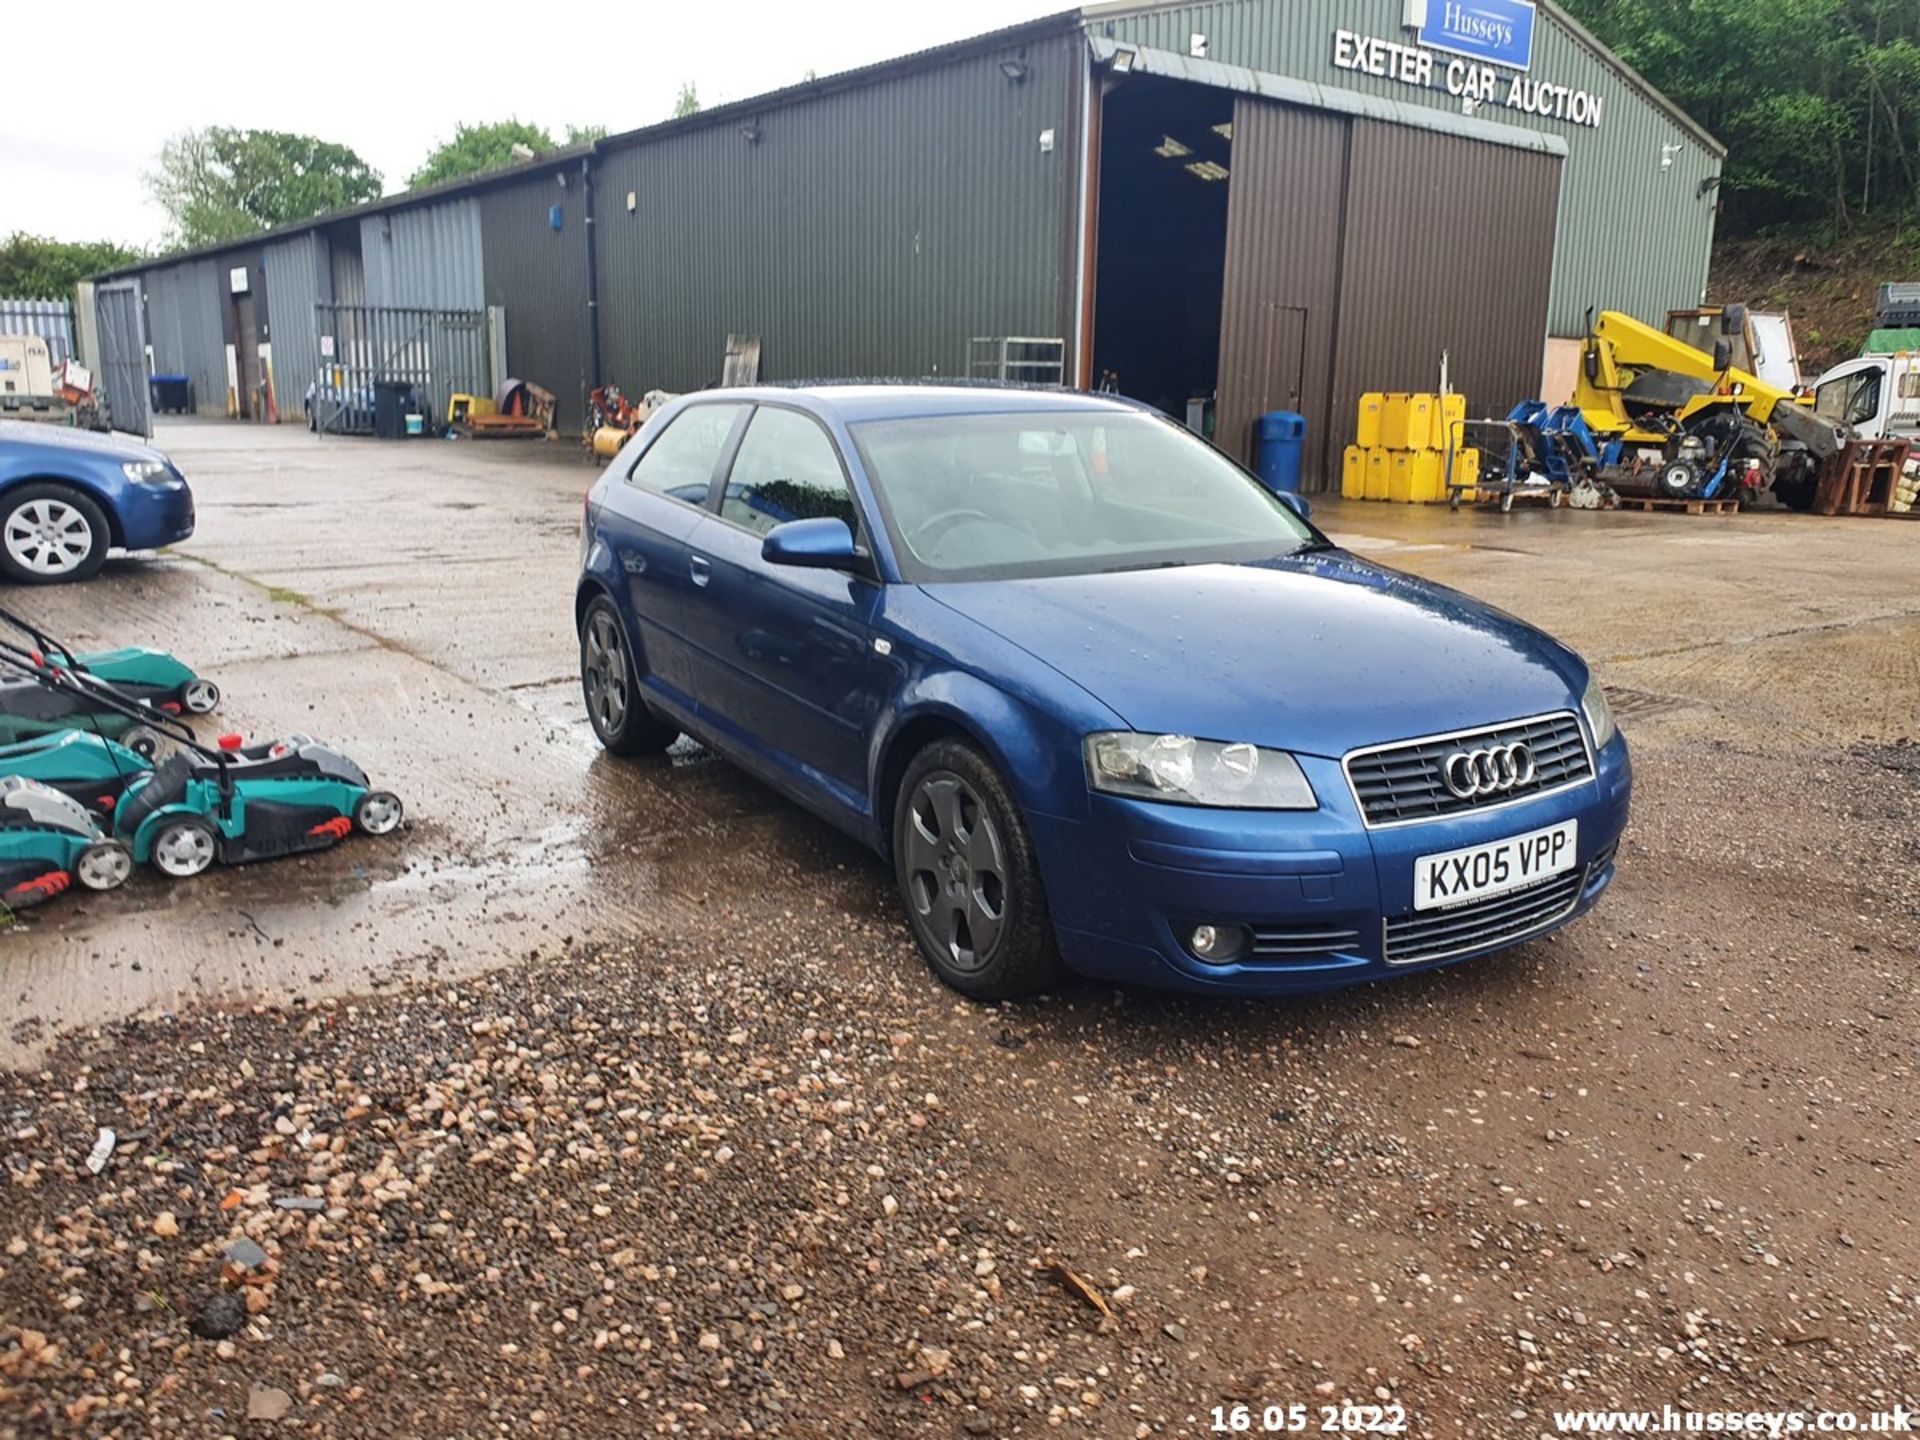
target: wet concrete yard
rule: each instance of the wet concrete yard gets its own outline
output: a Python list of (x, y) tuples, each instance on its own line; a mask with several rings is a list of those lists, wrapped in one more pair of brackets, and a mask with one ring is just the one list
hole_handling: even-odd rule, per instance
[[(749, 1247), (806, 1211), (785, 1258), (807, 1289), (760, 1380), (732, 1280), (671, 1294), (680, 1328), (637, 1370), (690, 1433), (968, 1434), (1200, 1434), (1210, 1405), (1392, 1396), (1422, 1417), (1412, 1434), (1538, 1435), (1544, 1405), (1775, 1400), (1867, 1409), (1912, 1393), (1920, 1250), (1913, 1212), (1920, 907), (1920, 524), (1753, 514), (1730, 518), (1322, 504), (1316, 518), (1356, 551), (1476, 593), (1562, 636), (1598, 663), (1635, 752), (1636, 805), (1617, 884), (1594, 914), (1554, 939), (1454, 970), (1305, 1002), (1201, 1002), (1075, 986), (1047, 1003), (978, 1009), (931, 982), (896, 917), (889, 874), (864, 851), (686, 742), (662, 762), (617, 762), (597, 752), (578, 700), (571, 609), (581, 495), (596, 473), (565, 447), (320, 440), (297, 430), (175, 423), (157, 437), (195, 481), (200, 531), (171, 556), (115, 563), (93, 585), (10, 596), (74, 644), (160, 643), (221, 682), (228, 697), (214, 730), (305, 731), (341, 745), (410, 807), (401, 836), (175, 884), (145, 872), (115, 895), (68, 897), (0, 936), (0, 1070), (17, 1067), (0, 1145), (15, 1174), (21, 1261), (0, 1260), (0, 1363), (8, 1359), (8, 1311), (84, 1340), (140, 1324), (110, 1292), (62, 1319), (60, 1265), (33, 1257), (108, 1201), (74, 1168), (96, 1121), (72, 1077), (141, 1093), (229, 1083), (239, 1056), (318, 1054), (302, 1014), (386, 1026), (372, 1076), (431, 1018), (417, 1090), (384, 1111), (444, 1136), (448, 1075), (544, 1056), (565, 1096), (568, 1038), (539, 1018), (551, 1005), (596, 1047), (581, 1084), (651, 1086), (656, 1058), (725, 1130), (727, 1055), (794, 1056), (797, 1092), (860, 1096), (854, 1119), (766, 1137), (767, 1174), (728, 1191), (706, 1129), (640, 1176), (656, 1247), (705, 1277), (697, 1232)], [(461, 1333), (572, 1356), (533, 1383), (439, 1338), (433, 1313), (374, 1307), (333, 1316), (288, 1283), (238, 1363), (179, 1356), (197, 1400), (152, 1434), (264, 1377), (293, 1390), (323, 1434), (418, 1433), (444, 1392), (491, 1417), (459, 1433), (516, 1433), (528, 1414), (563, 1415), (579, 1434), (636, 1433), (593, 1367), (504, 1302)], [(1055, 1256), (1116, 1297), (1117, 1334), (1043, 1278)], [(485, 1234), (505, 1193), (468, 1187), (440, 1219)], [(302, 1374), (309, 1361), (367, 1383), (357, 1411)], [(260, 1058), (278, 1101), (325, 1087)], [(164, 1074), (169, 1046), (206, 1043), (193, 1081)], [(782, 1167), (802, 1152), (821, 1167), (809, 1192)], [(520, 1014), (516, 1059), (492, 1015)], [(897, 1211), (927, 1228), (882, 1244)], [(48, 1366), (62, 1405), (85, 1386)], [(342, 1271), (354, 1303), (383, 1292)]]

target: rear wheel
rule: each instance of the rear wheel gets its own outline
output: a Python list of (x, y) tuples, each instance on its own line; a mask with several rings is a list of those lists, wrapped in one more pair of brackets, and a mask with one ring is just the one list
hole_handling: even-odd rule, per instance
[(156, 731), (144, 725), (136, 724), (122, 734), (120, 743), (143, 759), (152, 760), (157, 756), (161, 747), (161, 737)]
[(1662, 466), (1656, 477), (1655, 488), (1661, 497), (1669, 499), (1680, 499), (1691, 498), (1697, 494), (1703, 483), (1703, 478), (1699, 470), (1689, 461), (1675, 460)]
[(1059, 978), (1061, 967), (1040, 873), (1023, 817), (1010, 792), (991, 763), (969, 745), (949, 739), (926, 747), (909, 765), (896, 801), (893, 836), (896, 876), (914, 938), (933, 972), (952, 988), (980, 1001), (1015, 998), (1039, 993)]
[(131, 855), (126, 846), (118, 840), (103, 840), (87, 847), (79, 856), (74, 867), (74, 874), (83, 887), (97, 891), (116, 889), (128, 879), (133, 866)]
[(88, 579), (102, 567), (110, 542), (109, 526), (99, 506), (84, 494), (63, 484), (37, 481), (11, 490), (0, 503), (0, 576), (18, 584), (50, 584)]
[(581, 625), (581, 672), (583, 693), (592, 727), (605, 750), (622, 756), (663, 752), (679, 735), (678, 727), (655, 717), (647, 708), (640, 692), (639, 673), (620, 619), (612, 604), (603, 595), (590, 603)]
[(211, 866), (217, 855), (218, 843), (213, 827), (201, 819), (189, 817), (167, 822), (155, 835), (151, 855), (153, 865), (171, 878), (180, 879), (199, 875)]
[(208, 680), (197, 678), (182, 687), (180, 694), (180, 703), (190, 714), (201, 715), (213, 713), (218, 707), (221, 699), (220, 687)]

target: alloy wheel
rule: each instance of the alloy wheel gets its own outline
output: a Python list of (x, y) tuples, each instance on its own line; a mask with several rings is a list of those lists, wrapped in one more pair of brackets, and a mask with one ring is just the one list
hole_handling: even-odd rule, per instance
[(23, 569), (34, 575), (53, 577), (76, 571), (93, 551), (95, 539), (91, 522), (79, 509), (58, 499), (43, 497), (27, 500), (6, 517), (3, 540), (7, 554)]
[(75, 874), (81, 885), (89, 889), (98, 891), (111, 890), (124, 883), (131, 873), (132, 859), (124, 845), (114, 841), (108, 841), (91, 846), (81, 854), (75, 866)]
[(388, 834), (400, 824), (403, 814), (402, 802), (390, 792), (374, 791), (363, 797), (356, 810), (357, 823), (364, 833), (376, 836)]
[(960, 971), (977, 971), (988, 962), (1001, 936), (1007, 917), (1006, 857), (1002, 839), (987, 807), (970, 784), (952, 771), (936, 770), (923, 777), (912, 794), (904, 837), (909, 898), (920, 919)]
[(622, 640), (614, 615), (601, 608), (589, 617), (586, 636), (583, 675), (587, 704), (602, 735), (618, 735), (624, 724), (628, 706), (628, 669)]

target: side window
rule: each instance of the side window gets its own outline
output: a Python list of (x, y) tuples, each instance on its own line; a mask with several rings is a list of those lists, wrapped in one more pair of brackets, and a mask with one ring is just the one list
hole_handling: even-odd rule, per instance
[(833, 442), (821, 427), (802, 413), (764, 405), (756, 411), (738, 451), (722, 498), (721, 517), (760, 535), (781, 523), (797, 519), (827, 517), (840, 518), (858, 533), (857, 513)]
[(628, 475), (628, 483), (698, 506), (705, 504), (719, 457), (734, 426), (745, 407), (740, 404), (696, 404), (674, 418), (663, 433), (652, 441)]
[(1839, 423), (1847, 423), (1851, 399), (1858, 375), (1851, 374), (1835, 378), (1819, 386), (1815, 394), (1815, 410), (1822, 418)]
[(1883, 371), (1874, 369), (1860, 376), (1850, 401), (1846, 422), (1850, 424), (1861, 424), (1872, 420), (1877, 414), (1880, 404)]

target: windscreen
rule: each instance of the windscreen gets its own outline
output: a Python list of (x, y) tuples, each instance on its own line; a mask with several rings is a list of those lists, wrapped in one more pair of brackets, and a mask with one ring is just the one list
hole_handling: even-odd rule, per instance
[(919, 581), (1006, 578), (1267, 558), (1314, 546), (1320, 537), (1273, 495), (1211, 446), (1169, 422), (1142, 414), (1088, 413), (1056, 410), (924, 417), (859, 423), (851, 427), (907, 580)]

